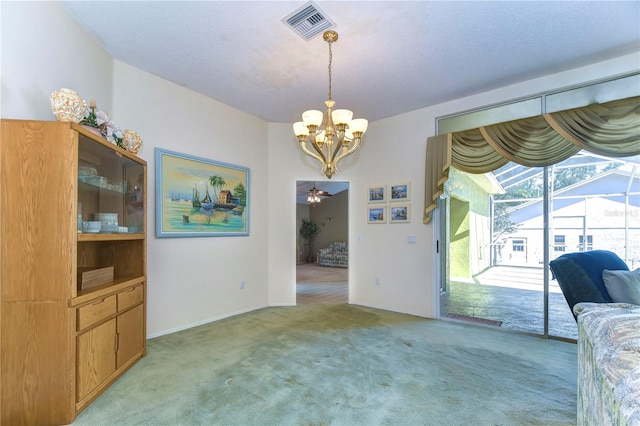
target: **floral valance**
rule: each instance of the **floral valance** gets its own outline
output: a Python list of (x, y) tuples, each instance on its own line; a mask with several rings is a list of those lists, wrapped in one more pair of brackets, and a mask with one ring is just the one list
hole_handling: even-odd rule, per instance
[(620, 157), (640, 154), (640, 96), (552, 113), (428, 138), (425, 180), (425, 201), (424, 224), (431, 221), (431, 212), (437, 205), (438, 198), (443, 192), (443, 186), (448, 176), (448, 169), (452, 166), (465, 172), (479, 174), (490, 172), (510, 162), (514, 162), (529, 167), (540, 167), (555, 164), (571, 157), (582, 149), (601, 155)]

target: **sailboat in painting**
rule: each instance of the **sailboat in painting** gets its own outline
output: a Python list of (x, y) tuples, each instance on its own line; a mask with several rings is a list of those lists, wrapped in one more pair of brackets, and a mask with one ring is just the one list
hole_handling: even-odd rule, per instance
[(200, 208), (201, 206), (201, 202), (199, 198), (199, 192), (197, 186), (198, 185), (196, 185), (193, 190), (192, 202), (192, 206), (195, 208)]
[(209, 210), (213, 209), (213, 203), (208, 190), (208, 186), (206, 186), (206, 192), (205, 196), (201, 201), (201, 207), (204, 209)]

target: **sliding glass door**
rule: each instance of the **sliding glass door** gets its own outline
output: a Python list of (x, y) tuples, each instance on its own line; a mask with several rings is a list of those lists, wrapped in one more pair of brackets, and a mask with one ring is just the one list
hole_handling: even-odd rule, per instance
[(576, 324), (562, 293), (549, 271), (548, 262), (563, 253), (599, 249), (613, 250), (632, 267), (637, 267), (640, 257), (640, 159), (636, 157), (613, 159), (581, 151), (569, 159), (549, 167), (532, 168), (510, 163), (486, 175), (472, 175), (452, 169), (445, 187), (445, 207), (441, 221), (447, 230), (443, 232), (447, 271), (441, 290), (441, 316), (484, 324), (511, 330), (571, 339), (577, 338)]

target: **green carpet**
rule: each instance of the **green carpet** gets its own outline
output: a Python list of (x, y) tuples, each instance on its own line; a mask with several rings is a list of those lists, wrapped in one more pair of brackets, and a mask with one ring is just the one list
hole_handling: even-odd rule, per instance
[(147, 355), (81, 414), (74, 424), (81, 425), (481, 425), (571, 425), (576, 423), (576, 402), (577, 352), (575, 344), (504, 332), (483, 327), (426, 319), (353, 305), (342, 304), (268, 308), (149, 340)]

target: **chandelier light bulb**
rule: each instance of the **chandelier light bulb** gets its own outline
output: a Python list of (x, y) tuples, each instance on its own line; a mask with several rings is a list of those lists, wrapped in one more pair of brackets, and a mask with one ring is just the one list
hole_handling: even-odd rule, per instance
[(351, 120), (351, 122), (349, 126), (350, 131), (353, 133), (359, 132), (361, 133), (365, 133), (367, 129), (368, 125), (368, 121), (366, 119), (358, 118), (360, 119), (355, 119)]
[(293, 125), (293, 129), (296, 136), (308, 136), (309, 134), (309, 129), (305, 125), (304, 123), (300, 121), (301, 122), (295, 122)]
[(323, 118), (323, 113), (318, 110), (308, 110), (303, 113), (302, 116), (303, 121), (306, 126), (321, 126)]
[(345, 109), (337, 109), (332, 112), (332, 117), (333, 121), (336, 125), (341, 124), (349, 125), (351, 121), (353, 116), (353, 112), (349, 110)]

